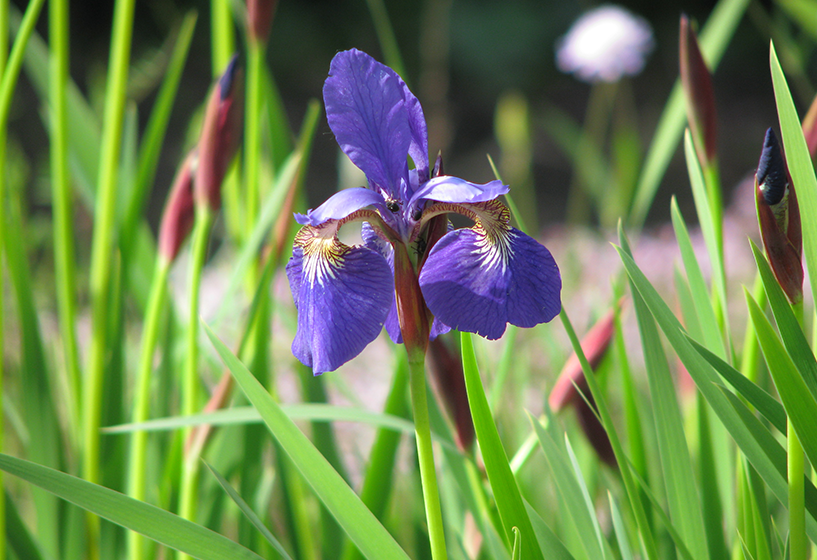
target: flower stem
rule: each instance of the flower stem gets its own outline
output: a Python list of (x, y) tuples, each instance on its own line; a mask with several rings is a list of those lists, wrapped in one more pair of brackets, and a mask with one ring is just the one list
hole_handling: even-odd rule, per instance
[(424, 356), (413, 352), (409, 357), (409, 363), (410, 389), (412, 401), (417, 447), (424, 501), (432, 555), (433, 560), (444, 560), (447, 556), (441, 510), (432, 445), (425, 375)]
[[(189, 284), (189, 312), (187, 330), (187, 353), (183, 375), (182, 398), (182, 415), (186, 416), (194, 414), (198, 411), (199, 403), (198, 347), (199, 297), (202, 273), (206, 256), (210, 230), (214, 219), (214, 213), (207, 204), (199, 204), (196, 209), (196, 218), (193, 234)], [(182, 467), (181, 490), (179, 513), (184, 519), (194, 520), (196, 507), (196, 489), (198, 478), (198, 461), (194, 454), (186, 454)], [(188, 428), (184, 434), (184, 441), (188, 440), (193, 428)], [(184, 554), (180, 554), (177, 558), (189, 558)]]
[[(91, 249), (90, 286), (92, 333), (90, 352), (83, 390), (84, 431), (83, 473), (86, 480), (93, 483), (100, 482), (100, 429), (105, 368), (109, 349), (108, 332), (110, 325), (112, 262), (116, 225), (116, 200), (129, 63), (135, 0), (120, 0), (115, 3), (112, 39), (101, 146), (100, 164), (94, 215), (94, 229)], [(99, 517), (88, 514), (89, 538), (88, 558), (98, 558)]]
[[(160, 322), (167, 298), (167, 280), (170, 268), (170, 262), (161, 257), (157, 260), (142, 334), (140, 358), (137, 375), (137, 384), (133, 416), (133, 423), (145, 422), (149, 417), (151, 395), (150, 391), (154, 354), (160, 329)], [(138, 430), (132, 434), (129, 461), (130, 468), (128, 486), (128, 495), (140, 501), (145, 501), (146, 473), (146, 456), (148, 431)], [(145, 557), (145, 537), (135, 532), (128, 532), (128, 559), (139, 560)]]

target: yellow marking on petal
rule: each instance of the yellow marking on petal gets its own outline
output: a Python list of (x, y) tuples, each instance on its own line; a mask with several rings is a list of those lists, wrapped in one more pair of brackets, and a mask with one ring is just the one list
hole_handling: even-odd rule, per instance
[(345, 266), (344, 258), (350, 247), (340, 242), (337, 238), (337, 223), (329, 223), (335, 221), (330, 221), (317, 227), (309, 226), (304, 226), (295, 237), (295, 245), (302, 248), (303, 254), (303, 261), (302, 268), (305, 281), (309, 282), (310, 286), (314, 286), (316, 282), (323, 287), (326, 280), (335, 278), (338, 270)]

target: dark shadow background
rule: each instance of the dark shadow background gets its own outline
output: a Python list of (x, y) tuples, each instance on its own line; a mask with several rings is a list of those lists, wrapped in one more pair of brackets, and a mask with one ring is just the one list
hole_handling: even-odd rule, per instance
[[(493, 134), (493, 121), (497, 98), (509, 89), (521, 92), (531, 107), (534, 144), (533, 169), (540, 221), (544, 224), (562, 221), (572, 173), (570, 160), (558, 149), (537, 120), (550, 106), (560, 108), (581, 124), (591, 87), (555, 69), (554, 44), (584, 10), (597, 4), (526, 0), (430, 0), (419, 2), (385, 1), (405, 63), (406, 79), (423, 104), (430, 122), (430, 148), (432, 155), (442, 148), (447, 172), (478, 182), (493, 179), (485, 154), (499, 157)], [(720, 160), (726, 200), (735, 184), (756, 165), (765, 129), (777, 123), (768, 65), (768, 38), (775, 33), (791, 41), (792, 52), (813, 71), (813, 45), (773, 4), (754, 2), (744, 17), (714, 77), (718, 111)], [(331, 57), (338, 51), (357, 46), (382, 61), (383, 57), (365, 0), (279, 0), (268, 51), (268, 62), (280, 89), (293, 129), (298, 130), (309, 98), (319, 98)], [(137, 62), (161, 46), (188, 9), (198, 10), (199, 18), (150, 205), (150, 218), (155, 227), (168, 185), (183, 154), (188, 122), (210, 86), (209, 3), (203, 0), (137, 1), (132, 61)], [(682, 12), (704, 23), (715, 3), (700, 0), (684, 2), (625, 1), (620, 3), (652, 24), (657, 44), (642, 74), (630, 80), (644, 152), (678, 73), (678, 23)], [(78, 0), (71, 2), (71, 76), (87, 94), (99, 93), (107, 61), (113, 3)], [(47, 168), (47, 135), (40, 119), (40, 103), (23, 76), (14, 104), (10, 136), (19, 143), (36, 169)], [(309, 205), (318, 205), (336, 186), (337, 147), (322, 116), (307, 178)], [(686, 171), (680, 149), (664, 180), (648, 220), (655, 224), (669, 218), (669, 197), (676, 193), (684, 210), (691, 205)], [(815, 91), (805, 76), (790, 78), (802, 115)], [(137, 101), (143, 125), (149, 113), (156, 89), (140, 91)], [(32, 198), (32, 207), (48, 210), (48, 191)], [(47, 7), (37, 29), (47, 38)]]

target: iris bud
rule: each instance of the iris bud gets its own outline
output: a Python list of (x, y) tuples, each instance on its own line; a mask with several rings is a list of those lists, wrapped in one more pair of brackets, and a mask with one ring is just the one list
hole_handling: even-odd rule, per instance
[(192, 229), (195, 216), (193, 193), (193, 181), (198, 163), (198, 152), (194, 149), (186, 157), (173, 182), (163, 214), (159, 232), (159, 254), (169, 263), (175, 260), (182, 245)]
[(228, 166), (237, 152), (242, 135), (243, 121), (243, 85), (242, 72), (238, 64), (237, 55), (234, 55), (230, 62), (211, 93), (205, 114), (203, 127), (198, 146), (199, 152), (199, 163), (196, 176), (195, 195), (196, 204), (207, 204), (213, 212), (221, 208), (221, 185)]
[(791, 183), (783, 154), (773, 130), (768, 128), (755, 177), (756, 197), (756, 206), (763, 245), (775, 276), (792, 304), (802, 300), (802, 290), (804, 275), (801, 258), (802, 252), (802, 236), (799, 209), (794, 189)]

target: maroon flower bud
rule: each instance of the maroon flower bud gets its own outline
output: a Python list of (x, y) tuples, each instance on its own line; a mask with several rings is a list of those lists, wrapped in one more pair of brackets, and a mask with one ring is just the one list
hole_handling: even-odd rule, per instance
[(247, 0), (247, 29), (252, 40), (266, 43), (269, 36), (274, 14), (277, 4), (277, 0)]
[(243, 123), (243, 73), (238, 65), (237, 56), (235, 54), (211, 93), (204, 119), (203, 127), (198, 146), (199, 154), (199, 163), (196, 176), (195, 195), (196, 204), (206, 204), (215, 212), (221, 207), (221, 185), (228, 166), (236, 154), (241, 140)]
[(688, 19), (685, 15), (681, 17), (680, 28), (680, 71), (683, 90), (685, 95), (688, 119), (697, 155), (702, 166), (712, 165), (716, 159), (717, 145), (717, 133), (715, 101), (711, 76), (700, 51), (696, 35), (691, 26)]
[(463, 368), (461, 360), (456, 354), (452, 353), (439, 336), (429, 343), (427, 358), (428, 368), (434, 380), (440, 396), (455, 426), (457, 443), (461, 450), (469, 450), (474, 440), (474, 428), (466, 391)]
[(782, 151), (774, 132), (771, 128), (767, 130), (761, 155), (755, 177), (757, 214), (763, 244), (772, 269), (780, 285), (791, 303), (796, 303), (802, 300), (803, 295), (802, 290), (804, 274), (801, 258), (802, 252), (802, 236), (799, 209), (794, 188), (791, 182)]
[(169, 263), (175, 260), (182, 245), (192, 229), (194, 223), (195, 213), (193, 194), (193, 181), (198, 163), (198, 152), (194, 149), (186, 157), (175, 178), (168, 197), (161, 221), (158, 244), (159, 254)]
[[(596, 415), (595, 403), (577, 356), (574, 352), (567, 361), (548, 399), (550, 408), (556, 412), (571, 404), (575, 407), (583, 431), (601, 459), (611, 466), (615, 466), (616, 460), (607, 434)], [(581, 347), (592, 369), (597, 368), (609, 348), (614, 332), (614, 310), (610, 309), (591, 329), (582, 340)], [(619, 310), (623, 304), (623, 297), (618, 303)]]

